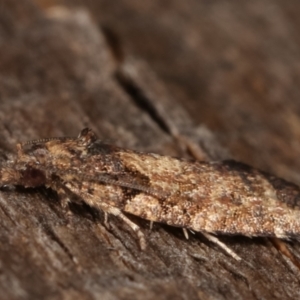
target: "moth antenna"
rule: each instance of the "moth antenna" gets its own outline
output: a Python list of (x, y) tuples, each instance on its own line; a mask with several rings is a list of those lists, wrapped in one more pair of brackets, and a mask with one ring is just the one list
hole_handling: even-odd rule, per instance
[(44, 143), (55, 140), (63, 141), (70, 140), (74, 140), (77, 138), (73, 137), (50, 137), (52, 138), (47, 138), (39, 139), (28, 141), (21, 143), (20, 142), (21, 146), (29, 145), (32, 145), (42, 143)]

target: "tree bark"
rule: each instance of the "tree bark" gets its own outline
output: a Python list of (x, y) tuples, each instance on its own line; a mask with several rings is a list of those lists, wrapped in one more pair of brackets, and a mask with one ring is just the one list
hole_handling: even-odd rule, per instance
[[(167, 155), (209, 160), (232, 158), (242, 161), (300, 184), (299, 136), (300, 132), (299, 48), (297, 3), (265, 1), (235, 2), (190, 0), (186, 1), (84, 1), (6, 0), (1, 2), (0, 17), (0, 139), (1, 159), (14, 152), (16, 143), (44, 137), (63, 136), (77, 136), (83, 127), (91, 127), (101, 139), (122, 147)], [(150, 231), (148, 221), (132, 216), (128, 216), (141, 227), (147, 241), (146, 251), (140, 250), (137, 238), (128, 226), (116, 217), (109, 216), (109, 227), (104, 226), (104, 213), (76, 203), (70, 204), (71, 214), (64, 214), (57, 193), (45, 188), (29, 189), (17, 187), (0, 189), (0, 270), (0, 299), (296, 299), (300, 298), (299, 270), (300, 244), (296, 241), (284, 241), (256, 238), (219, 236), (220, 240), (242, 257), (242, 261), (236, 261), (221, 249), (196, 232), (187, 241), (181, 229), (156, 223)]]

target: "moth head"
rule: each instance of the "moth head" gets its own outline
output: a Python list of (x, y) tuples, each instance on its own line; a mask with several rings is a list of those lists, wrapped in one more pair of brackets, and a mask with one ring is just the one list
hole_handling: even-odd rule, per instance
[(18, 159), (24, 162), (32, 161), (36, 164), (46, 162), (44, 161), (48, 159), (63, 158), (72, 158), (76, 156), (82, 157), (87, 154), (89, 146), (95, 142), (97, 138), (94, 132), (90, 128), (86, 128), (82, 130), (77, 138), (67, 137), (63, 137), (42, 139), (30, 141), (22, 144), (18, 144), (17, 147)]
[(95, 133), (90, 129), (88, 128), (84, 128), (80, 133), (77, 139), (78, 139), (78, 142), (83, 146), (87, 147), (94, 143), (97, 139), (97, 137)]

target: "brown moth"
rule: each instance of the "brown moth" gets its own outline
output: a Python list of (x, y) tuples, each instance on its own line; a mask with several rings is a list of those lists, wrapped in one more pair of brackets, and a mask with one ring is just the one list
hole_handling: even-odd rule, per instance
[[(0, 168), (0, 186), (9, 185), (21, 185), (25, 187), (36, 187), (44, 185), (57, 191), (63, 198), (64, 206), (72, 198), (72, 194), (78, 196), (87, 204), (103, 211), (105, 215), (112, 214), (121, 218), (137, 233), (142, 248), (145, 249), (145, 238), (139, 227), (125, 216), (123, 212), (132, 214), (152, 222), (157, 222), (201, 232), (209, 239), (209, 234), (243, 235), (252, 237), (259, 236), (285, 238), (299, 237), (300, 231), (300, 189), (296, 185), (235, 161), (203, 162), (186, 160), (150, 153), (145, 153), (129, 150), (106, 144), (99, 140), (89, 128), (82, 130), (77, 138), (53, 138), (37, 140), (17, 145), (17, 156), (2, 164)], [(240, 258), (228, 249), (214, 237), (210, 236), (212, 241), (216, 242), (237, 259)]]

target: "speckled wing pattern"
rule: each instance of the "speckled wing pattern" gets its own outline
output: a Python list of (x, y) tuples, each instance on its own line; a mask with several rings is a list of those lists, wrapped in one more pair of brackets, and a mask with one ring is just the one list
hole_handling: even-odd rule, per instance
[(0, 172), (0, 184), (19, 184), (29, 187), (45, 185), (58, 190), (58, 185), (80, 197), (89, 205), (101, 209), (106, 213), (119, 216), (124, 220), (138, 233), (140, 229), (126, 217), (123, 212), (132, 214), (147, 220), (207, 233), (253, 236), (272, 236), (282, 238), (298, 237), (300, 232), (300, 190), (298, 186), (243, 164), (234, 161), (204, 162), (185, 160), (149, 153), (143, 153), (116, 147), (99, 141), (91, 130), (83, 129), (78, 138), (59, 138), (39, 140), (19, 145), (17, 158), (3, 165)]
[[(129, 191), (120, 188), (120, 195), (117, 205), (121, 210), (151, 221), (165, 223), (170, 225), (188, 228), (198, 231), (227, 234), (240, 234), (248, 236), (273, 236), (284, 238), (300, 235), (300, 188), (295, 185), (235, 161), (207, 162), (186, 161), (156, 154), (147, 154), (106, 146), (99, 145), (99, 148), (104, 147), (110, 151), (95, 156), (96, 161), (112, 161), (119, 169), (115, 177), (136, 187)], [(99, 196), (94, 201), (101, 201)], [(114, 201), (109, 204), (114, 205)]]

